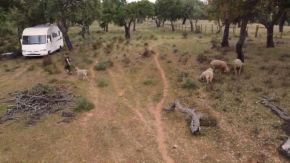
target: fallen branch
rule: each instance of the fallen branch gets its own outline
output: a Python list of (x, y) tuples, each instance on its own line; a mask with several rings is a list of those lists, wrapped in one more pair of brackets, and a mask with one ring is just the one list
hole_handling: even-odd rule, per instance
[(263, 99), (255, 103), (258, 103), (270, 108), (270, 109), (282, 119), (285, 121), (290, 122), (290, 116), (287, 116), (287, 115), (283, 109), (276, 106), (270, 103), (270, 102), (274, 100), (271, 98), (263, 98)]
[(39, 84), (32, 88), (32, 89), (10, 93), (10, 95), (14, 96), (13, 99), (7, 100), (6, 99), (5, 103), (13, 103), (13, 105), (9, 105), (7, 110), (5, 114), (0, 118), (0, 123), (10, 120), (14, 120), (15, 116), (18, 115), (28, 120), (28, 124), (34, 124), (38, 120), (39, 120), (42, 115), (54, 113), (58, 111), (63, 109), (68, 106), (72, 103), (75, 97), (73, 94), (67, 91), (67, 87), (61, 86), (50, 86)]
[[(263, 105), (271, 109), (271, 111), (275, 113), (277, 115), (283, 120), (287, 123), (284, 124), (289, 125), (290, 123), (290, 118), (283, 109), (276, 106), (270, 103), (272, 100), (273, 102), (273, 98), (265, 98), (264, 96), (264, 98), (257, 102), (255, 102)], [(282, 143), (278, 149), (278, 150), (280, 153), (282, 155), (289, 159), (290, 159), (290, 137), (288, 137), (288, 139), (283, 143)], [(287, 126), (286, 127), (287, 129)]]
[(190, 116), (192, 118), (190, 128), (192, 133), (199, 132), (200, 128), (200, 121), (199, 116), (195, 113), (195, 109), (185, 108), (183, 108), (183, 107), (178, 100), (175, 100), (173, 105), (169, 108), (164, 108), (164, 110), (168, 111), (172, 111), (176, 108), (181, 112), (186, 114)]

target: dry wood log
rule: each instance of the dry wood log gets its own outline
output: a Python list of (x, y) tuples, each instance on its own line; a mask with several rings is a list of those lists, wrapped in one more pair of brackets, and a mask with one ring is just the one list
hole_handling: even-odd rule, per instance
[[(257, 102), (258, 103), (263, 105), (269, 108), (283, 120), (285, 121), (285, 123), (283, 127), (287, 129), (288, 127), (289, 129), (290, 122), (290, 118), (283, 109), (276, 106), (270, 103), (272, 100), (273, 102), (273, 98), (263, 98), (263, 99)], [(282, 143), (278, 149), (279, 153), (289, 159), (290, 159), (290, 137), (288, 137), (288, 138), (283, 144)]]
[(72, 112), (64, 112), (63, 110), (62, 115), (62, 117), (72, 117), (76, 115)]
[(283, 109), (276, 106), (270, 103), (272, 100), (273, 102), (273, 98), (263, 98), (263, 99), (257, 102), (258, 103), (259, 103), (267, 107), (268, 107), (276, 114), (282, 119), (285, 121), (290, 122), (290, 116), (287, 116), (287, 115)]
[(282, 155), (289, 159), (290, 159), (290, 137), (282, 144), (281, 144), (279, 148), (278, 149), (278, 150), (280, 153)]
[(181, 112), (186, 114), (190, 116), (192, 118), (190, 128), (191, 128), (191, 132), (194, 133), (199, 132), (200, 128), (200, 121), (199, 116), (195, 113), (195, 109), (185, 108), (183, 108), (183, 107), (178, 100), (175, 100), (173, 105), (169, 108), (164, 108), (164, 110), (168, 111), (172, 111), (176, 108)]

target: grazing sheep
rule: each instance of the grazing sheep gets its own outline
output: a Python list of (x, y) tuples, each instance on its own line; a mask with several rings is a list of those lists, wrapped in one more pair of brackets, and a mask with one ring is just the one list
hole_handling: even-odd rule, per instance
[(227, 73), (230, 72), (230, 68), (228, 66), (226, 62), (219, 60), (215, 60), (211, 61), (210, 65), (214, 72), (215, 69), (219, 69), (220, 71), (220, 75), (222, 72), (222, 71)]
[(88, 81), (89, 80), (87, 76), (88, 72), (89, 71), (84, 69), (80, 69), (77, 67), (76, 66), (75, 71), (76, 71), (78, 76), (77, 75), (78, 79), (81, 74), (83, 76), (83, 80), (85, 77)]
[(239, 69), (238, 75), (240, 75), (242, 68), (244, 64), (240, 59), (235, 59), (233, 63), (234, 63), (234, 67), (235, 75), (237, 75), (237, 69)]
[(214, 69), (210, 68), (208, 69), (202, 73), (200, 77), (199, 76), (199, 80), (200, 80), (204, 81), (206, 78), (207, 84), (212, 83), (213, 77), (213, 70)]

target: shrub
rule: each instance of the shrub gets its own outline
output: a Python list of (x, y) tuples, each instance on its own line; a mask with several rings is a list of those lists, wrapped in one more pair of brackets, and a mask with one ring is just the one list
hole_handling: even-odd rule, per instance
[(57, 68), (56, 64), (54, 64), (51, 66), (44, 67), (44, 71), (48, 72), (49, 75), (55, 74), (59, 74), (62, 72)]
[(126, 46), (130, 44), (130, 41), (128, 39), (125, 43)]
[(121, 36), (118, 37), (118, 42), (121, 43), (123, 43), (125, 40), (125, 38)]
[(98, 82), (98, 87), (102, 87), (100, 88), (107, 87), (109, 85), (108, 82), (102, 79)]
[(106, 67), (113, 67), (114, 65), (114, 64), (111, 60), (107, 60), (109, 61), (103, 62), (104, 63)]
[(183, 38), (186, 39), (187, 39), (188, 33), (189, 32), (184, 31), (182, 34)]
[(154, 85), (155, 84), (153, 80), (148, 79), (144, 81), (143, 84), (144, 85), (148, 86), (149, 85)]
[(149, 38), (152, 39), (156, 38), (155, 37), (154, 33), (153, 35), (152, 33)]
[(215, 48), (218, 49), (220, 48), (220, 39), (217, 38), (219, 37), (213, 37), (211, 41), (212, 47), (213, 50)]
[(45, 67), (52, 64), (52, 60), (51, 60), (50, 56), (45, 56), (43, 59), (43, 61), (42, 66)]
[(94, 108), (94, 104), (93, 104), (86, 99), (84, 98), (79, 98), (77, 102), (77, 106), (74, 108), (74, 112), (78, 112), (89, 111)]
[(51, 79), (48, 83), (57, 83), (59, 80), (55, 78)]
[(94, 70), (99, 71), (105, 71), (107, 67), (106, 66), (102, 61), (101, 63), (100, 63), (95, 66), (94, 65)]
[(195, 89), (198, 87), (196, 85), (192, 80), (188, 78), (182, 85), (182, 88), (184, 89), (193, 90), (191, 89)]
[(145, 50), (142, 55), (142, 57), (150, 57), (151, 56), (151, 52), (147, 49), (149, 48), (145, 48)]
[(35, 69), (35, 65), (31, 65), (27, 70), (28, 71), (34, 71)]
[(128, 57), (123, 57), (125, 58), (121, 61), (126, 65), (128, 65), (131, 61)]
[(100, 49), (102, 46), (102, 42), (100, 41), (98, 41), (94, 43), (93, 42), (92, 46), (94, 50)]
[(197, 56), (197, 60), (199, 63), (203, 63), (208, 61), (207, 55), (206, 57), (204, 54), (200, 54)]
[(138, 40), (142, 39), (142, 36), (139, 36), (135, 39)]
[(215, 117), (211, 114), (204, 116), (204, 118), (200, 118), (200, 124), (201, 126), (212, 127), (210, 126), (214, 127), (217, 126), (217, 122), (218, 124), (217, 119), (216, 117)]

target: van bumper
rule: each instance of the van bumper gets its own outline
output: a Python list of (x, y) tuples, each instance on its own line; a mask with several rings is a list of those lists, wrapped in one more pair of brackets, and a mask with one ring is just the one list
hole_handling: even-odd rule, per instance
[(37, 56), (43, 56), (48, 55), (48, 52), (22, 52), (22, 55), (27, 57), (32, 56), (30, 57)]

